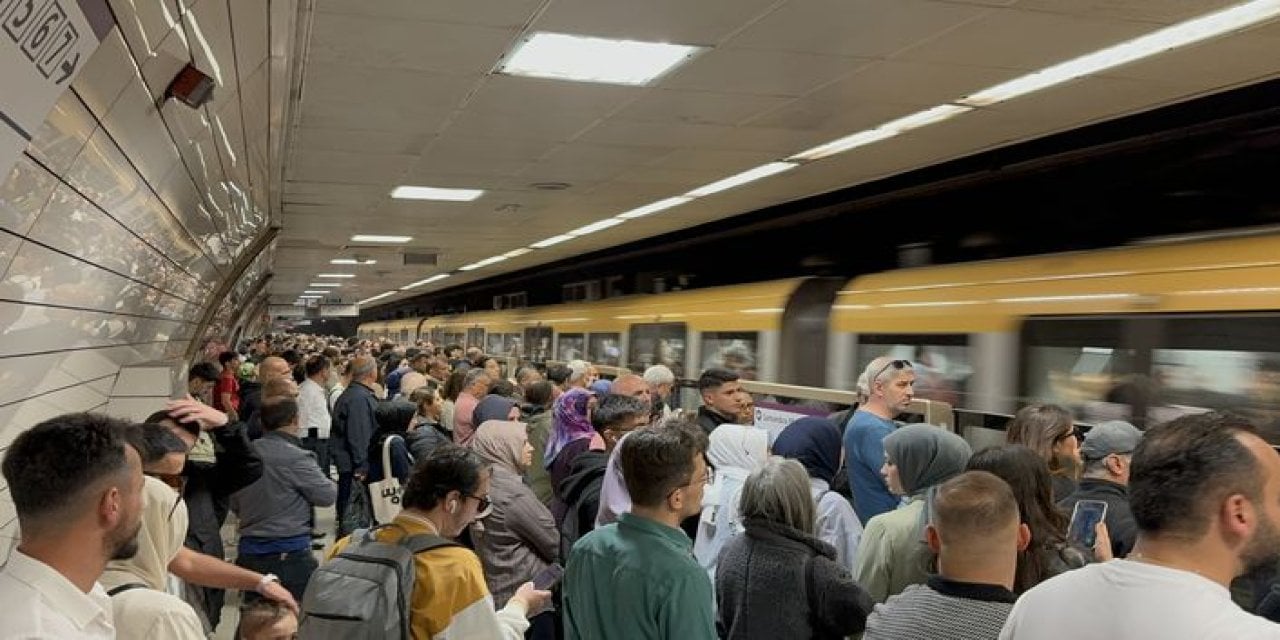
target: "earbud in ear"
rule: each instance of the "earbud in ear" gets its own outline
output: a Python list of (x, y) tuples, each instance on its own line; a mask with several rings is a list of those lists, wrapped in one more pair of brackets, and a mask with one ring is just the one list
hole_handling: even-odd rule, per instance
[(458, 510), (458, 501), (450, 501), (448, 507), (448, 511), (452, 514), (456, 514)]

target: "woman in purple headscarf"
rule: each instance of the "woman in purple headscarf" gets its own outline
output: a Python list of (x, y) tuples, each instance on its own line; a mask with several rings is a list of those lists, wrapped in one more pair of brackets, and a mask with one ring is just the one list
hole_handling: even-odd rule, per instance
[(594, 396), (587, 390), (580, 388), (570, 388), (555, 401), (552, 419), (552, 432), (547, 444), (543, 463), (550, 473), (553, 488), (556, 492), (552, 505), (552, 511), (558, 525), (563, 519), (566, 507), (559, 493), (560, 482), (568, 476), (574, 459), (583, 452), (588, 450), (595, 432), (590, 420), (591, 409), (594, 405)]

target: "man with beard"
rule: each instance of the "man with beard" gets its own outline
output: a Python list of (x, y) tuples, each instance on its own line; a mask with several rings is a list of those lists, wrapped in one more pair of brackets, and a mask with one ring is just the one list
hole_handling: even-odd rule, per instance
[(0, 638), (115, 638), (111, 601), (98, 580), (109, 560), (131, 558), (136, 552), (143, 505), (143, 478), (140, 454), (121, 437), (121, 422), (102, 415), (81, 413), (63, 415), (38, 424), (16, 438), (3, 459), (3, 473), (16, 509), (22, 538), (0, 570), (0, 601), (5, 609), (0, 618)]
[(1015, 605), (1000, 638), (1018, 640), (1058, 638), (1161, 638), (1166, 639), (1235, 638), (1280, 638), (1280, 625), (1250, 614), (1233, 603), (1228, 588), (1232, 578), (1269, 570), (1280, 560), (1280, 455), (1256, 434), (1256, 429), (1236, 416), (1216, 413), (1186, 416), (1148, 430), (1133, 454), (1129, 488), (1130, 502), (1139, 536), (1128, 558), (1092, 565), (1059, 575), (1026, 592)]

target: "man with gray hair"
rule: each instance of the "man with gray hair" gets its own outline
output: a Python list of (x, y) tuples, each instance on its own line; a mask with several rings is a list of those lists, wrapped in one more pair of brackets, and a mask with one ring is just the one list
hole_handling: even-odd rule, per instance
[(654, 416), (658, 418), (667, 418), (673, 410), (671, 399), (676, 380), (675, 376), (671, 369), (664, 365), (659, 364), (648, 367), (643, 374), (643, 378), (650, 390), (650, 399)]
[(377, 424), (375, 414), (377, 401), (373, 387), (377, 378), (377, 361), (371, 356), (361, 355), (353, 359), (350, 366), (351, 383), (336, 400), (332, 413), (331, 442), (333, 458), (339, 473), (336, 508), (338, 523), (342, 522), (351, 493), (353, 480), (363, 480), (368, 470), (368, 454), (369, 446)]
[(465, 445), (469, 443), (478, 425), (474, 425), (474, 412), (481, 399), (488, 394), (489, 388), (493, 380), (487, 371), (481, 367), (475, 367), (467, 371), (463, 388), (455, 403), (453, 431), (454, 443), (461, 445)]
[(588, 375), (590, 367), (590, 363), (580, 359), (570, 360), (566, 365), (570, 372), (565, 384), (566, 390), (575, 387), (585, 388), (591, 383), (588, 379)]
[(885, 461), (883, 439), (896, 428), (893, 419), (908, 408), (913, 398), (915, 376), (910, 361), (883, 356), (872, 360), (865, 369), (867, 399), (852, 414), (844, 431), (843, 442), (850, 485), (852, 489), (854, 509), (864, 526), (873, 516), (896, 509), (900, 500), (890, 492), (879, 472)]
[(1080, 500), (1098, 500), (1108, 504), (1105, 521), (1111, 541), (1113, 557), (1125, 557), (1132, 550), (1138, 531), (1129, 503), (1128, 486), (1133, 453), (1142, 438), (1143, 433), (1130, 423), (1116, 420), (1102, 423), (1091, 429), (1080, 446), (1083, 469), (1082, 479), (1074, 492), (1057, 505), (1069, 515)]

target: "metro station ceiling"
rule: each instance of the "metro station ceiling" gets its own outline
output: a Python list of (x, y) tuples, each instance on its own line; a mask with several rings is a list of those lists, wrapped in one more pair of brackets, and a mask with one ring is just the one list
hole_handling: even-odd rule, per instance
[[(285, 165), (281, 223), (271, 286), (272, 303), (289, 304), (323, 273), (355, 274), (331, 290), (346, 303), (393, 291), (374, 305), (543, 264), (1113, 118), (1280, 76), (1280, 24), (1274, 21), (967, 113), (657, 213), (469, 271), (457, 268), (490, 258), (913, 113), (1236, 3), (1217, 0), (719, 0), (471, 0), (318, 0), (304, 20), (302, 65)], [(525, 78), (492, 73), (505, 54), (533, 31), (701, 45), (708, 49), (649, 86), (636, 87)], [(486, 190), (472, 202), (395, 201), (389, 194), (399, 184)], [(375, 245), (351, 241), (353, 234), (412, 235), (406, 245)], [(437, 254), (437, 265), (403, 265), (405, 254)], [(447, 272), (450, 278), (399, 292), (398, 288)], [(377, 261), (372, 265), (334, 265), (341, 257)]]

